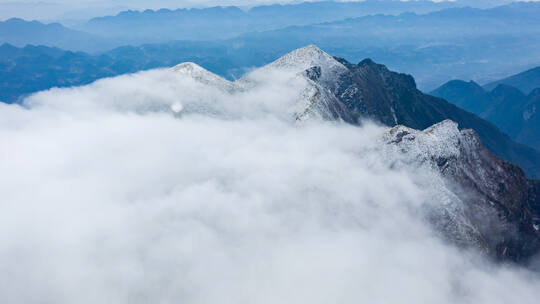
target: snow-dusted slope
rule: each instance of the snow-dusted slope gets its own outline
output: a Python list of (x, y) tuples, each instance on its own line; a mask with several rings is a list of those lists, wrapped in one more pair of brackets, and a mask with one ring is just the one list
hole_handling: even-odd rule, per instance
[(338, 85), (338, 80), (348, 69), (334, 58), (317, 47), (313, 45), (308, 46), (295, 50), (283, 56), (269, 64), (249, 73), (238, 81), (245, 87), (251, 87), (266, 75), (281, 77), (287, 77), (297, 79), (304, 79), (305, 85), (299, 97), (302, 107), (295, 115), (296, 120), (303, 120), (313, 117), (319, 117), (325, 119), (333, 119), (352, 120), (345, 107), (332, 92)]
[(446, 120), (423, 131), (416, 130), (400, 125), (393, 128), (385, 135), (386, 142), (392, 144), (389, 146), (398, 150), (403, 154), (408, 156), (405, 160), (421, 165), (426, 164), (436, 167), (437, 164), (432, 161), (436, 158), (457, 159), (460, 155), (460, 149), (463, 139), (463, 134), (459, 131), (457, 123), (449, 120)]
[(235, 84), (211, 72), (192, 62), (187, 62), (176, 65), (172, 69), (173, 71), (184, 76), (189, 77), (198, 82), (218, 88), (226, 90), (230, 92), (234, 91), (236, 88)]
[[(489, 247), (483, 236), (480, 228), (475, 225), (473, 220), (468, 216), (467, 211), (470, 203), (456, 192), (457, 188), (451, 186), (445, 176), (445, 170), (452, 170), (457, 165), (456, 161), (461, 158), (461, 152), (468, 153), (462, 149), (464, 142), (468, 141), (455, 122), (447, 120), (422, 131), (416, 130), (399, 125), (389, 130), (383, 137), (383, 156), (396, 168), (417, 167), (426, 178), (423, 182), (435, 191), (436, 196), (431, 198), (432, 204), (426, 206), (429, 219), (446, 237), (461, 245), (469, 245), (473, 244), (488, 251)], [(494, 209), (490, 206), (483, 206), (482, 213), (490, 217), (496, 217)]]
[(336, 60), (330, 55), (313, 45), (308, 46), (295, 50), (285, 55), (273, 62), (261, 68), (262, 71), (276, 70), (281, 71), (287, 71), (296, 74), (301, 73), (314, 67), (321, 68), (316, 72), (320, 74), (316, 78), (321, 82), (327, 85), (333, 83), (338, 79), (340, 75), (346, 72), (347, 68), (342, 64)]
[(245, 83), (251, 83), (257, 81), (261, 81), (261, 74), (275, 73), (286, 74), (292, 77), (298, 75), (302, 75), (305, 77), (314, 78), (312, 74), (308, 75), (304, 72), (316, 67), (318, 69), (311, 72), (319, 74), (315, 78), (323, 83), (333, 82), (343, 73), (347, 71), (346, 67), (331, 56), (314, 45), (312, 45), (293, 51), (283, 56), (271, 63), (253, 71), (235, 82), (231, 82), (191, 62), (181, 63), (171, 69), (203, 83), (214, 85), (221, 85), (227, 87), (233, 87)]
[(440, 194), (429, 207), (431, 220), (446, 236), (458, 243), (466, 245), (475, 244), (493, 256), (504, 259), (509, 257), (519, 260), (537, 251), (540, 247), (540, 235), (535, 227), (535, 221), (527, 192), (528, 182), (519, 168), (500, 160), (485, 148), (473, 130), (459, 130), (457, 122), (446, 120), (422, 131), (416, 130), (402, 126), (397, 126), (389, 130), (382, 138), (388, 159), (397, 169), (401, 166), (415, 166), (433, 174), (427, 184), (439, 190), (435, 192)]
[[(332, 57), (315, 46), (311, 45), (292, 52), (267, 65), (253, 71), (235, 82), (231, 82), (219, 76), (208, 71), (194, 63), (189, 62), (180, 64), (172, 68), (172, 71), (197, 82), (227, 92), (232, 95), (245, 93), (274, 85), (297, 91), (295, 105), (293, 105), (294, 113), (290, 118), (300, 121), (316, 117), (324, 119), (344, 119), (348, 117), (343, 104), (332, 94), (330, 89), (337, 86), (336, 81), (342, 73), (348, 69)], [(259, 101), (253, 100), (254, 104)]]

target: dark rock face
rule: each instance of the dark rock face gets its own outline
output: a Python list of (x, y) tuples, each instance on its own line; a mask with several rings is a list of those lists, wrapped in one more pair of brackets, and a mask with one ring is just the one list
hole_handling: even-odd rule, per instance
[(540, 152), (521, 144), (514, 142), (510, 137), (499, 130), (495, 125), (440, 98), (425, 94), (417, 89), (414, 80), (411, 76), (390, 71), (383, 65), (377, 64), (368, 59), (361, 62), (357, 65), (351, 64), (344, 60), (336, 58), (349, 69), (341, 76), (338, 82), (337, 89), (333, 90), (334, 95), (348, 108), (350, 116), (356, 121), (361, 118), (371, 119), (389, 126), (402, 125), (415, 129), (423, 130), (446, 119), (457, 122), (461, 129), (474, 129), (487, 149), (502, 159), (517, 165), (523, 169), (530, 178), (540, 178)]
[[(521, 166), (531, 176), (540, 176), (540, 154), (534, 150), (516, 143), (490, 123), (439, 98), (424, 94), (416, 88), (414, 79), (410, 76), (389, 71), (385, 66), (377, 64), (368, 59), (354, 65), (338, 59), (348, 70), (340, 75), (332, 87), (321, 85), (336, 98), (340, 105), (340, 112), (336, 112), (342, 120), (355, 124), (366, 118), (393, 127), (388, 144), (398, 146), (401, 151), (416, 151), (409, 148), (415, 144), (421, 150), (430, 145), (422, 142), (422, 138), (427, 138), (432, 132), (441, 132), (442, 143), (455, 138), (450, 154), (438, 149), (424, 151), (411, 159), (420, 159), (439, 171), (461, 203), (463, 223), (457, 223), (452, 213), (436, 216), (437, 227), (457, 243), (465, 245), (475, 245), (497, 260), (524, 263), (540, 251), (540, 234), (538, 230), (540, 218), (540, 181), (528, 180), (522, 169), (511, 162)], [(317, 82), (318, 69), (311, 69), (307, 73), (311, 80)]]

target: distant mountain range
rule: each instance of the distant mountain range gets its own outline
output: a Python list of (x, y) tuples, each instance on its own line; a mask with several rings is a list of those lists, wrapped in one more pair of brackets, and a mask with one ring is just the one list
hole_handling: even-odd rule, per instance
[(489, 91), (495, 89), (498, 85), (503, 84), (507, 85), (512, 86), (522, 91), (523, 93), (528, 94), (532, 92), (535, 88), (540, 88), (540, 66), (515, 75), (499, 80), (484, 85), (484, 88)]
[[(519, 3), (488, 9), (481, 9), (457, 7), (434, 11), (447, 5), (460, 6), (463, 2), (449, 2), (437, 3), (418, 1), (367, 1), (350, 3), (319, 2), (290, 5), (261, 6), (245, 11), (232, 7), (185, 10), (129, 11), (115, 16), (96, 18), (74, 30), (58, 25), (47, 25), (33, 22), (19, 26), (12, 26), (25, 21), (11, 20), (0, 24), (0, 41), (21, 47), (27, 44), (51, 46), (73, 51), (83, 51), (97, 56), (107, 54), (114, 47), (122, 47), (128, 57), (132, 51), (151, 59), (153, 67), (170, 65), (172, 57), (180, 59), (194, 53), (175, 46), (194, 42), (170, 42), (182, 39), (198, 40), (200, 45), (212, 45), (209, 49), (198, 48), (209, 61), (209, 54), (215, 51), (215, 46), (226, 50), (227, 56), (223, 57), (221, 51), (215, 53), (215, 61), (223, 59), (227, 63), (212, 70), (226, 77), (238, 77), (245, 70), (267, 63), (296, 48), (313, 43), (334, 54), (355, 63), (367, 57), (383, 62), (392, 69), (408, 72), (415, 76), (420, 89), (428, 91), (451, 79), (472, 79), (480, 83), (486, 83), (514, 72), (540, 65), (540, 59), (535, 54), (540, 53), (540, 20), (540, 2)], [(402, 9), (418, 12), (395, 15), (364, 15), (372, 12), (397, 13)], [(152, 54), (147, 54), (145, 49), (153, 49)], [(125, 57), (116, 49), (117, 57)], [(433, 11), (426, 14), (416, 14), (424, 11)], [(347, 15), (356, 17), (343, 20)], [(22, 30), (26, 28), (32, 29), (29, 33)]]
[(468, 82), (457, 80), (448, 82), (431, 93), (434, 95), (443, 98), (466, 110), (470, 111), (491, 122), (498, 126), (501, 130), (510, 135), (514, 140), (540, 150), (540, 113), (540, 87), (534, 90), (527, 95), (517, 88), (504, 84), (499, 84), (491, 91), (486, 90), (476, 83), (472, 81)]
[(526, 69), (540, 64), (540, 60), (536, 54), (540, 53), (540, 21), (536, 16), (540, 14), (540, 3), (531, 2), (513, 4), (486, 10), (469, 8), (453, 8), (422, 15), (407, 13), (396, 16), (375, 15), (326, 23), (301, 26), (295, 26), (277, 30), (246, 34), (232, 40), (233, 44), (242, 48), (271, 50), (275, 49), (290, 50), (313, 42), (331, 53), (356, 63), (367, 57), (383, 62), (391, 68), (410, 73), (415, 76), (421, 89), (428, 91), (451, 79), (469, 78), (482, 83), (503, 77), (513, 71)]
[(135, 41), (147, 43), (166, 42), (172, 40), (211, 40), (232, 38), (250, 32), (271, 30), (296, 25), (305, 25), (317, 23), (334, 21), (374, 14), (399, 14), (405, 12), (425, 13), (450, 7), (463, 6), (458, 2), (408, 1), (410, 2), (394, 1), (333, 2), (329, 1), (321, 2), (307, 2), (295, 4), (255, 6), (247, 11), (235, 6), (169, 10), (168, 9), (137, 11), (124, 11), (115, 16), (111, 16), (95, 18), (76, 28), (105, 37), (131, 38)]
[(0, 48), (0, 100), (10, 103), (15, 102), (27, 94), (54, 87), (64, 87), (89, 83), (100, 78), (116, 75), (122, 71), (127, 73), (130, 69), (122, 69), (122, 62), (115, 62), (108, 56), (99, 56), (95, 57), (85, 53), (68, 51), (42, 46), (27, 46), (23, 48), (18, 48), (4, 43)]
[[(166, 4), (162, 1), (153, 2), (133, 1), (127, 1), (122, 4), (121, 1), (101, 1), (90, 6), (82, 6), (75, 1), (4, 1), (0, 2), (0, 20), (8, 19), (14, 16), (30, 20), (52, 20), (63, 23), (67, 22), (71, 24), (81, 23), (98, 16), (111, 16), (123, 11), (151, 8), (156, 8), (157, 3)], [(368, 0), (362, 2), (372, 2), (365, 6), (365, 10), (374, 13), (388, 13), (393, 12), (397, 7), (396, 13), (402, 12), (405, 7), (409, 10), (416, 7), (419, 13), (431, 8), (429, 1), (413, 1), (416, 2), (424, 2), (419, 4), (413, 3), (401, 4), (394, 0)], [(316, 4), (312, 4), (316, 1), (301, 2), (302, 1), (273, 1), (279, 3), (290, 3), (281, 5), (279, 4), (263, 5), (260, 7), (267, 7), (271, 9), (279, 8), (275, 11), (282, 13), (287, 12), (293, 13), (297, 7), (316, 7), (318, 5), (326, 9), (333, 4), (333, 1), (317, 1), (327, 5)], [(446, 3), (436, 3), (435, 7), (466, 6), (470, 6), (482, 8), (486, 8), (510, 3), (513, 0), (453, 0)], [(223, 1), (206, 1), (197, 3), (193, 2), (177, 2), (180, 4), (185, 4), (199, 7), (215, 3), (219, 5)], [(257, 1), (254, 3), (269, 3), (270, 1)], [(246, 5), (253, 7), (248, 1), (243, 1)], [(169, 2), (169, 7), (175, 7), (173, 2)], [(385, 11), (376, 11), (377, 8)], [(424, 3), (428, 5), (421, 5)]]
[(16, 18), (14, 18), (4, 21), (0, 21), (0, 44), (4, 43), (8, 43), (16, 46), (23, 47), (27, 45), (39, 45), (62, 48), (77, 51), (102, 51), (111, 48), (114, 44), (112, 41), (81, 31), (68, 28), (58, 23), (45, 24), (35, 21), (31, 22)]
[(58, 47), (69, 50), (91, 52), (102, 51), (123, 45), (134, 45), (152, 43), (164, 43), (176, 40), (188, 40), (205, 41), (226, 39), (250, 32), (277, 29), (295, 25), (305, 25), (373, 14), (397, 14), (405, 12), (427, 13), (436, 10), (464, 5), (453, 2), (414, 1), (410, 2), (390, 1), (341, 2), (325, 1), (327, 2), (308, 2), (295, 4), (255, 6), (247, 11), (235, 6), (219, 6), (215, 7), (171, 10), (167, 9), (138, 11), (128, 10), (113, 16), (97, 17), (69, 28), (57, 23), (46, 24), (36, 21), (28, 22), (18, 18), (13, 18), (0, 23), (0, 42), (22, 47), (28, 44)]

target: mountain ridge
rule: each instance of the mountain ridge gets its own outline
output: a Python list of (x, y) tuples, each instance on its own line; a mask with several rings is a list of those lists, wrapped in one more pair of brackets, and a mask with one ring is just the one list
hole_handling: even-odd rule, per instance
[(540, 123), (536, 109), (540, 107), (540, 102), (537, 96), (538, 90), (533, 90), (527, 95), (517, 88), (500, 82), (493, 90), (489, 91), (475, 83), (455, 80), (444, 84), (431, 93), (434, 95), (441, 97), (461, 107), (474, 113), (498, 126), (503, 131), (512, 137), (516, 141), (534, 148), (540, 150), (540, 137), (537, 133)]
[(430, 220), (445, 237), (449, 238), (452, 242), (466, 246), (472, 244), (497, 260), (526, 261), (540, 250), (540, 210), (538, 206), (539, 180), (527, 180), (518, 167), (500, 160), (483, 146), (476, 132), (471, 129), (459, 130), (457, 123), (446, 120), (421, 131), (401, 126), (394, 127), (386, 135), (386, 141), (391, 147), (408, 156), (404, 161), (433, 168), (441, 174), (449, 185), (459, 185), (458, 189), (450, 186), (456, 197), (450, 202), (437, 207), (433, 211)]
[(533, 68), (517, 74), (498, 80), (488, 83), (483, 86), (485, 90), (490, 91), (496, 88), (498, 85), (503, 84), (515, 87), (522, 91), (525, 94), (529, 94), (535, 89), (540, 87), (540, 66)]
[[(508, 149), (516, 149), (517, 154), (522, 147), (512, 142), (493, 125), (441, 99), (424, 94), (416, 88), (414, 78), (409, 75), (389, 71), (385, 66), (366, 59), (356, 65), (331, 56), (314, 46), (310, 45), (290, 53), (232, 83), (238, 91), (231, 91), (232, 95), (256, 87), (251, 81), (257, 81), (271, 74), (279, 72), (288, 77), (305, 79), (306, 88), (299, 98), (300, 108), (291, 119), (301, 123), (315, 117), (325, 120), (340, 121), (359, 126), (368, 118), (390, 128), (382, 137), (384, 155), (403, 155), (400, 159), (388, 159), (396, 169), (404, 164), (438, 172), (445, 187), (451, 191), (445, 200), (428, 207), (429, 221), (449, 240), (461, 246), (478, 248), (496, 260), (526, 263), (540, 250), (540, 235), (538, 228), (540, 213), (537, 207), (538, 186), (537, 181), (527, 179), (522, 169), (496, 156), (506, 151), (489, 151), (498, 145)], [(192, 77), (197, 81), (219, 87), (220, 83), (212, 73), (190, 63), (185, 66), (200, 71), (194, 75), (186, 73), (185, 77)], [(337, 67), (339, 71), (336, 78), (324, 78), (323, 76)], [(273, 81), (274, 77), (267, 77), (266, 81)]]
[(12, 18), (5, 21), (0, 21), (0, 44), (7, 43), (17, 46), (23, 47), (27, 45), (39, 45), (69, 49), (73, 51), (103, 51), (109, 48), (113, 45), (110, 41), (98, 36), (86, 32), (73, 29), (66, 27), (59, 23), (50, 23), (46, 24), (38, 21), (28, 21), (18, 18)]
[[(261, 5), (243, 9), (237, 6), (215, 6), (204, 8), (189, 8), (148, 10), (130, 10), (121, 12), (115, 15), (93, 18), (78, 28), (96, 34), (107, 36), (129, 36), (133, 34), (125, 30), (129, 28), (118, 25), (129, 25), (138, 29), (138, 32), (148, 34), (153, 33), (151, 29), (166, 24), (170, 27), (177, 27), (181, 25), (190, 28), (192, 24), (199, 26), (199, 36), (186, 36), (180, 39), (178, 36), (169, 38), (187, 40), (204, 36), (222, 38), (235, 36), (246, 32), (247, 27), (252, 31), (272, 30), (286, 26), (311, 24), (379, 13), (390, 14), (397, 14), (408, 11), (423, 13), (450, 7), (460, 6), (461, 4), (450, 2), (415, 1), (411, 2), (388, 1), (382, 2), (375, 1), (357, 2), (321, 1), (319, 2), (306, 2), (287, 4)], [(199, 23), (201, 18), (210, 17), (220, 25), (214, 28), (214, 33), (207, 31), (204, 24)], [(174, 35), (174, 31), (165, 34), (163, 29), (154, 32), (153, 36)], [(243, 26), (232, 25), (232, 21), (226, 18), (232, 18), (242, 22)], [(190, 31), (186, 31), (185, 35), (189, 35)], [(228, 31), (222, 31), (225, 27)], [(141, 27), (140, 23), (146, 25)], [(231, 32), (235, 34), (229, 36)]]
[[(365, 59), (356, 65), (352, 64), (341, 58), (336, 59), (312, 44), (289, 53), (269, 64), (257, 70), (259, 72), (271, 69), (293, 68), (291, 74), (301, 74), (314, 84), (317, 97), (324, 94), (333, 100), (329, 103), (337, 106), (325, 113), (317, 113), (325, 117), (331, 117), (355, 124), (359, 124), (362, 119), (370, 119), (388, 126), (403, 125), (416, 129), (422, 130), (442, 121), (450, 119), (459, 123), (461, 129), (475, 129), (485, 146), (500, 158), (518, 165), (531, 177), (540, 177), (540, 153), (529, 147), (513, 142), (508, 135), (504, 134), (493, 124), (442, 99), (422, 93), (416, 86), (414, 78), (409, 75), (390, 71), (386, 66), (376, 63), (370, 59)], [(326, 78), (322, 77), (337, 67), (339, 73), (332, 74), (336, 78)], [(325, 106), (323, 105), (317, 109), (324, 111)]]

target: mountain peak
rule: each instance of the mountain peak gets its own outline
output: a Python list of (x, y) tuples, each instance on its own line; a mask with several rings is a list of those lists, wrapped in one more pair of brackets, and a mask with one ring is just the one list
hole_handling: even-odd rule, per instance
[[(454, 100), (456, 98), (447, 98), (447, 94), (458, 91), (460, 95), (464, 93), (461, 92), (466, 92), (469, 94), (484, 95), (488, 93), (478, 84), (472, 80), (468, 82), (461, 80), (450, 80), (442, 85), (431, 93), (436, 96)], [(465, 108), (466, 110), (470, 111), (469, 109)], [(462, 107), (462, 105), (458, 105)]]
[(446, 119), (428, 128), (423, 131), (425, 133), (435, 134), (446, 133), (457, 133), (459, 132), (458, 123), (455, 122), (449, 119)]
[(14, 17), (15, 18), (11, 18), (4, 21), (6, 23), (13, 23), (15, 24), (27, 22), (23, 19)]
[[(476, 132), (471, 129), (459, 130), (456, 122), (445, 120), (422, 131), (416, 130), (403, 126), (396, 126), (383, 135), (388, 149), (403, 156), (392, 164), (395, 167), (403, 163), (425, 168), (435, 169), (440, 175), (432, 178), (443, 178), (445, 184), (451, 184), (453, 188), (452, 195), (443, 200), (444, 204), (435, 204), (430, 211), (430, 220), (453, 242), (467, 246), (473, 245), (483, 249), (493, 257), (500, 260), (511, 260), (517, 262), (525, 262), (540, 250), (540, 236), (536, 225), (534, 205), (537, 201), (538, 182), (526, 180), (522, 170), (497, 158), (484, 147)], [(517, 227), (520, 232), (516, 235)], [(489, 217), (491, 222), (486, 221)]]
[(297, 49), (286, 54), (278, 59), (269, 65), (284, 67), (284, 68), (301, 66), (303, 71), (314, 66), (319, 66), (324, 63), (333, 62), (337, 62), (334, 58), (316, 46), (314, 45), (309, 45), (302, 48)]
[(499, 84), (498, 86), (489, 93), (492, 97), (498, 100), (507, 100), (511, 99), (513, 104), (514, 103), (519, 102), (524, 102), (526, 98), (526, 96), (522, 91), (515, 87), (505, 84)]
[(342, 73), (346, 72), (348, 69), (333, 57), (314, 45), (308, 45), (308, 46), (295, 50), (283, 56), (266, 66), (265, 68), (294, 71), (296, 73), (300, 73), (314, 67), (319, 67), (321, 70), (320, 81), (329, 81), (334, 80)]
[(364, 59), (360, 62), (359, 63), (358, 65), (360, 66), (365, 65), (376, 65), (376, 63), (370, 58), (366, 58)]
[(493, 90), (500, 84), (504, 84), (512, 86), (517, 88), (525, 94), (529, 94), (533, 90), (540, 87), (540, 66), (536, 67), (515, 75), (499, 80), (484, 85), (484, 88), (489, 91)]
[(184, 62), (173, 67), (171, 70), (175, 72), (188, 77), (198, 82), (211, 85), (227, 90), (233, 90), (235, 85), (231, 82), (215, 74), (192, 62)]
[(212, 73), (197, 64), (193, 62), (185, 62), (177, 65), (172, 68), (175, 71), (183, 73), (190, 73), (188, 74), (197, 73)]
[(387, 141), (398, 146), (404, 151), (409, 151), (409, 153), (416, 153), (413, 159), (430, 159), (435, 156), (440, 157), (451, 157), (459, 154), (459, 147), (463, 140), (457, 123), (451, 120), (445, 120), (421, 131), (415, 130), (402, 125), (398, 125), (391, 129), (387, 134)]
[(315, 45), (312, 44), (298, 49), (292, 52), (307, 53), (313, 53), (322, 54), (326, 54), (325, 52)]
[(369, 58), (366, 58), (359, 62), (357, 66), (360, 67), (368, 67), (374, 69), (384, 70), (388, 70), (388, 69), (385, 65), (374, 62), (373, 60)]
[(429, 94), (442, 98), (451, 102), (464, 110), (477, 114), (484, 112), (492, 103), (492, 99), (486, 91), (482, 87), (472, 80), (468, 82), (461, 80), (450, 80)]

